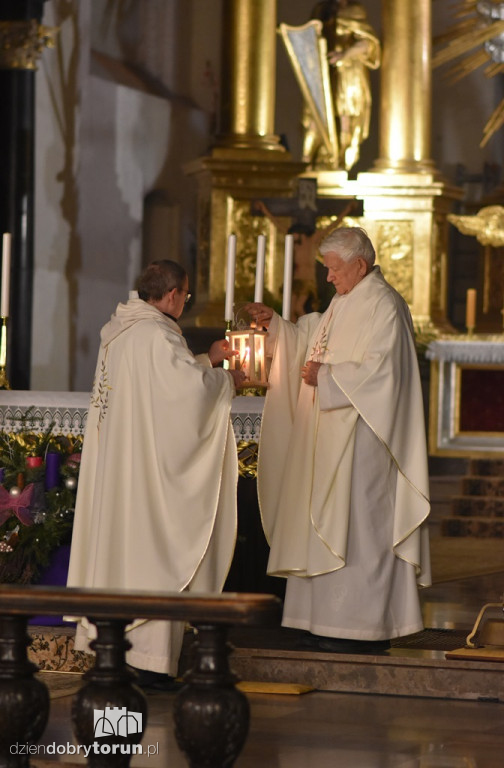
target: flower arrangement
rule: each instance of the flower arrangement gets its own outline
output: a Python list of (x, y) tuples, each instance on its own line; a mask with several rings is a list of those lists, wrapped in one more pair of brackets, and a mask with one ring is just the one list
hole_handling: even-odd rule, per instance
[[(52, 424), (42, 433), (24, 431), (22, 422), (21, 431), (12, 433), (0, 433), (0, 583), (36, 583), (43, 569), (49, 565), (53, 553), (60, 545), (70, 543), (83, 438), (52, 435)], [(28, 412), (21, 421), (27, 421)]]

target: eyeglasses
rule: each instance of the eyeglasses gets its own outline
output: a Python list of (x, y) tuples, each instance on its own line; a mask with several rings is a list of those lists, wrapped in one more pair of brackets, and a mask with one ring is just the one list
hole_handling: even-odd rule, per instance
[(186, 304), (190, 301), (192, 294), (189, 292), (184, 290), (180, 291), (186, 294), (186, 295), (184, 303)]

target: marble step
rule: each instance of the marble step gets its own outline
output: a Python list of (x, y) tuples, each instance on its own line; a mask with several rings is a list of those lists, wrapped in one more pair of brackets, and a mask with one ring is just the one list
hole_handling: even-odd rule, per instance
[(467, 517), (475, 517), (479, 516), (490, 517), (504, 517), (504, 497), (482, 496), (454, 496), (451, 500), (451, 512), (454, 516)]
[[(379, 654), (348, 654), (297, 650), (294, 641), (287, 642), (277, 637), (279, 630), (259, 630), (252, 628), (242, 628), (230, 633), (231, 652), (230, 667), (240, 680), (252, 683), (276, 683), (297, 684), (323, 691), (420, 697), (430, 697), (457, 700), (504, 701), (504, 662), (446, 659), (445, 652), (465, 645), (465, 632), (432, 630), (392, 641), (392, 649)], [(47, 670), (85, 672), (93, 664), (93, 656), (73, 650), (73, 630), (65, 628), (33, 627), (30, 631), (32, 643), (29, 649), (30, 660)], [(192, 633), (186, 633), (180, 669), (181, 675), (187, 669), (191, 658)], [(423, 636), (433, 634), (432, 640), (425, 641)], [(271, 637), (268, 643), (268, 631)]]
[(471, 476), (462, 478), (462, 495), (467, 496), (491, 496), (504, 497), (504, 476), (500, 477)]
[(254, 648), (235, 648), (230, 658), (230, 664), (233, 671), (241, 680), (248, 681), (307, 685), (319, 690), (346, 693), (377, 694), (410, 697), (424, 697), (460, 700), (504, 701), (504, 662), (447, 660), (443, 652), (433, 651), (412, 651), (393, 650), (381, 655), (336, 654)]
[(499, 476), (504, 477), (504, 460), (500, 459), (472, 459), (469, 464), (469, 475), (486, 476)]
[(498, 538), (496, 539), (504, 538), (504, 518), (492, 517), (472, 517), (452, 516), (441, 521), (441, 536), (451, 537)]

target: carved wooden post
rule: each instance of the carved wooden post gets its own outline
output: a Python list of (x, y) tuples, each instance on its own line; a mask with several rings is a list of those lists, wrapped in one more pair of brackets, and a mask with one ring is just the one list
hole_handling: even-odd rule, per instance
[(1, 615), (0, 620), (0, 765), (4, 768), (29, 768), (29, 756), (21, 749), (28, 751), (27, 745), (35, 744), (41, 737), (45, 729), (49, 714), (49, 696), (47, 687), (33, 675), (38, 671), (37, 666), (28, 661), (27, 648), (31, 641), (27, 633), (27, 616), (9, 616)]
[(223, 625), (197, 624), (198, 638), (194, 645), (195, 658), (192, 668), (185, 677), (187, 684), (177, 695), (174, 706), (175, 733), (180, 749), (186, 753), (191, 768), (227, 768), (233, 765), (245, 742), (248, 731), (250, 713), (247, 697), (235, 688), (236, 677), (229, 671), (228, 658), (231, 649), (226, 641), (227, 627)]
[[(132, 755), (141, 753), (140, 742), (147, 723), (147, 705), (145, 696), (137, 686), (133, 685), (135, 674), (127, 669), (125, 662), (125, 653), (132, 646), (124, 636), (125, 625), (132, 620), (116, 620), (90, 619), (97, 629), (97, 638), (89, 644), (96, 654), (95, 666), (84, 675), (85, 686), (75, 695), (72, 706), (72, 720), (76, 737), (81, 744), (90, 748), (87, 764), (93, 768), (128, 768)], [(95, 724), (95, 714), (97, 710), (103, 713), (101, 721)]]

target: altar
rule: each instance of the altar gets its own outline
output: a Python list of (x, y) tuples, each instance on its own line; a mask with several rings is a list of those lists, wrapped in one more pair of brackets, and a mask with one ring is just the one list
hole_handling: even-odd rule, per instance
[[(84, 392), (13, 391), (0, 392), (0, 432), (14, 432), (26, 431), (42, 432), (50, 429), (53, 434), (60, 435), (82, 436), (84, 432), (91, 393)], [(231, 415), (234, 433), (238, 444), (244, 442), (255, 442), (259, 440), (261, 417), (264, 404), (264, 397), (238, 396), (232, 400)]]
[[(231, 419), (237, 447), (239, 467), (238, 498), (238, 533), (234, 556), (225, 589), (240, 592), (271, 592), (283, 596), (284, 580), (266, 576), (268, 549), (262, 528), (256, 489), (257, 451), (265, 397), (239, 396), (233, 399), (231, 407)], [(84, 392), (1, 391), (0, 396), (0, 434), (11, 441), (13, 436), (18, 437), (25, 451), (32, 452), (27, 444), (29, 436), (45, 442), (47, 434), (70, 443), (69, 458), (78, 456), (85, 428), (91, 393)], [(54, 541), (55, 559), (47, 572), (42, 570), (35, 580), (39, 583), (65, 584), (68, 561), (73, 501), (76, 485), (68, 476), (62, 475), (58, 489), (54, 488), (46, 499), (54, 505), (45, 511), (63, 532)], [(0, 525), (0, 582), (12, 580), (12, 570), (4, 573), (1, 566), (9, 561), (10, 544), (14, 541), (8, 538), (13, 531), (17, 537), (15, 547), (21, 544), (27, 553), (24, 561), (29, 559), (27, 547), (33, 548), (32, 539), (23, 540), (31, 531), (25, 525), (19, 529), (18, 520), (9, 518), (5, 524), (6, 532)], [(47, 478), (47, 464), (43, 467), (41, 458), (39, 468), (29, 468), (25, 479), (29, 484), (33, 478), (42, 482)], [(68, 518), (59, 519), (62, 498), (68, 508)], [(66, 495), (57, 498), (54, 493)]]
[(425, 355), (431, 362), (429, 425), (429, 453), (436, 456), (478, 458), (504, 458), (504, 335), (453, 336), (431, 342)]

